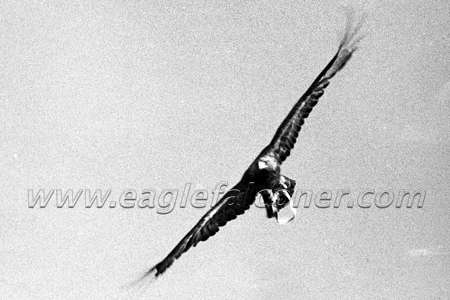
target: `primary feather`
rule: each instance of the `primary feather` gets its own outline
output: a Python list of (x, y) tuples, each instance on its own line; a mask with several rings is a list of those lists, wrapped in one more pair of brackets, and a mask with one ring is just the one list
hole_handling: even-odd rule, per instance
[(299, 133), (305, 120), (309, 115), (313, 108), (318, 102), (319, 99), (324, 93), (325, 88), (329, 85), (329, 80), (335, 76), (346, 64), (350, 59), (357, 48), (358, 43), (363, 36), (360, 33), (360, 29), (363, 23), (364, 17), (355, 23), (353, 12), (349, 12), (347, 16), (347, 22), (344, 35), (339, 45), (338, 49), (333, 57), (307, 90), (300, 98), (283, 121), (277, 130), (270, 144), (262, 151), (261, 156), (267, 155), (275, 157), (280, 164), (288, 157), (296, 142)]

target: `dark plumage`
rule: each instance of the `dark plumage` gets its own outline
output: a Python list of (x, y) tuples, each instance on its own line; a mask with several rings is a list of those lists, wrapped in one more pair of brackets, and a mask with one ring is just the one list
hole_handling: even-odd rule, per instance
[[(261, 194), (266, 204), (268, 217), (276, 217), (277, 211), (287, 204), (286, 197), (292, 196), (296, 182), (280, 174), (280, 167), (293, 149), (302, 126), (328, 85), (331, 78), (344, 67), (354, 52), (361, 37), (358, 33), (362, 22), (354, 23), (353, 15), (349, 14), (348, 20), (344, 36), (334, 56), (320, 73), (307, 90), (300, 98), (280, 125), (271, 141), (256, 158), (245, 172), (241, 180), (221, 198), (216, 205), (207, 212), (164, 259), (150, 269), (143, 277), (157, 277), (166, 271), (178, 257), (201, 241), (205, 241), (218, 232), (220, 227), (244, 213), (255, 200), (257, 194)], [(284, 201), (274, 204), (274, 194), (281, 193), (285, 196)]]

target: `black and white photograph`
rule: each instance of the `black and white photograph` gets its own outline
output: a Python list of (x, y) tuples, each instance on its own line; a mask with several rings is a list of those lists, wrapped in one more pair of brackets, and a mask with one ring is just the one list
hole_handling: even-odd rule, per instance
[(450, 299), (450, 4), (449, 0), (241, 1), (26, 1), (0, 1), (0, 181), (3, 194), (0, 198), (0, 299), (432, 299)]

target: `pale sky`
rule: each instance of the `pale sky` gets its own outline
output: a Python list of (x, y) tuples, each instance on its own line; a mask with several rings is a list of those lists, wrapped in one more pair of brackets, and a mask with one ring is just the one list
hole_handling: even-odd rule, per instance
[[(234, 184), (257, 154), (267, 144), (285, 115), (335, 52), (345, 20), (341, 5), (357, 5), (352, 1), (258, 1), (188, 1), (170, 5), (162, 1), (92, 1), (91, 5), (65, 1), (4, 1), (0, 3), (0, 180), (3, 193), (0, 204), (0, 296), (11, 299), (128, 299), (127, 291), (121, 288), (164, 257), (207, 210), (187, 207), (162, 216), (152, 209), (27, 208), (27, 189), (111, 189), (116, 197), (125, 188), (182, 189), (187, 182), (212, 190), (221, 180)], [(449, 165), (450, 129), (450, 5), (448, 1), (358, 1), (368, 14), (367, 36), (349, 64), (334, 79), (304, 125), (296, 145), (281, 172), (297, 181), (297, 188), (312, 190), (426, 190), (424, 208), (348, 209), (300, 209), (294, 223), (282, 226), (266, 218), (263, 209), (253, 208), (223, 228), (218, 234), (184, 254), (160, 279), (141, 293), (150, 299), (450, 299), (450, 169)]]

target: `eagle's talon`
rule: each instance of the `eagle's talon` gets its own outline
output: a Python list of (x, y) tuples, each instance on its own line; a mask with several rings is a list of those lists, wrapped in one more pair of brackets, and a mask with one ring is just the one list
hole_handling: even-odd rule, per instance
[[(293, 206), (292, 199), (292, 197), (288, 191), (284, 189), (280, 189), (282, 190), (277, 191), (277, 200), (275, 204), (275, 217), (278, 224), (286, 224), (292, 221), (296, 216), (296, 210)], [(291, 215), (287, 218), (289, 219), (283, 219), (279, 217), (279, 213), (282, 209), (286, 207), (287, 204), (289, 204), (289, 208), (291, 212)], [(285, 200), (281, 203), (280, 201), (281, 199)], [(284, 197), (279, 197), (281, 195)]]

